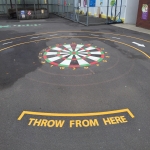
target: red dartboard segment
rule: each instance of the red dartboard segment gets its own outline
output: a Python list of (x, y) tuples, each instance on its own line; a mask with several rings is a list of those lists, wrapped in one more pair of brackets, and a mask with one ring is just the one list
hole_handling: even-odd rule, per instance
[(76, 58), (72, 58), (72, 60), (78, 60)]
[(49, 52), (50, 50), (51, 49), (47, 49), (46, 52)]
[(88, 47), (92, 45), (90, 44), (85, 44), (84, 46)]
[(101, 56), (101, 58), (104, 58), (105, 57), (103, 53)]
[(58, 63), (52, 62), (49, 63), (52, 65), (58, 66)]
[(43, 57), (46, 61), (47, 58), (47, 55), (43, 55)]
[(84, 48), (80, 48), (79, 50), (84, 50)]
[(62, 57), (63, 60), (66, 60), (68, 58)]
[(101, 51), (101, 49), (99, 48), (95, 48), (99, 51)]
[(79, 65), (70, 65), (69, 68), (79, 68), (81, 66)]
[(87, 59), (85, 58), (87, 57), (82, 57), (83, 60)]
[(76, 47), (78, 45), (76, 44), (71, 44), (71, 47)]
[(89, 64), (93, 65), (99, 63), (96, 61), (92, 62)]

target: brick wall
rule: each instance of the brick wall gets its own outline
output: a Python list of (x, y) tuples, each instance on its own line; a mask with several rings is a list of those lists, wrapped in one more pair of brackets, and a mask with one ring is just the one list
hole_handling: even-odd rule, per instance
[[(150, 0), (140, 0), (139, 3), (138, 13), (136, 26), (144, 28), (150, 29)], [(148, 6), (148, 13), (147, 11), (143, 12), (142, 11), (143, 4), (147, 4)]]

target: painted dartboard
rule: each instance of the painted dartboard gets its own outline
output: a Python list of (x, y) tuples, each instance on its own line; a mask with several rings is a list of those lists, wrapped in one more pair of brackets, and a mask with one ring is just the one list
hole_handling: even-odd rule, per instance
[(70, 44), (57, 44), (56, 46), (52, 47), (46, 48), (43, 54), (43, 58), (46, 62), (51, 64), (52, 65), (62, 67), (76, 68), (83, 67), (88, 67), (92, 65), (95, 65), (102, 61), (104, 58), (104, 53), (102, 48), (98, 48), (95, 46), (90, 45), (92, 44), (79, 44), (74, 43)]

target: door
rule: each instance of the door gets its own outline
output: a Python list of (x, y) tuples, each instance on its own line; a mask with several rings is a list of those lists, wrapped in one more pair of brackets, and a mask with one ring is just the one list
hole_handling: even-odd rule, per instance
[(138, 12), (137, 21), (136, 25), (139, 27), (141, 27), (145, 28), (150, 29), (150, 0), (140, 0), (139, 3), (139, 7)]

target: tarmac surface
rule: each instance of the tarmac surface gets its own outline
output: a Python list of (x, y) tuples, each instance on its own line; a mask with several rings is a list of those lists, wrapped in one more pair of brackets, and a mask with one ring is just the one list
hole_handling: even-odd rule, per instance
[(150, 39), (149, 35), (109, 25), (93, 26), (86, 27), (82, 25), (60, 18), (51, 18), (51, 20), (38, 20), (34, 22), (29, 21), (13, 22), (2, 21), (0, 31), (0, 119), (0, 149), (3, 150), (58, 150), (62, 149), (67, 150), (144, 150), (149, 150), (150, 144), (150, 85)]

